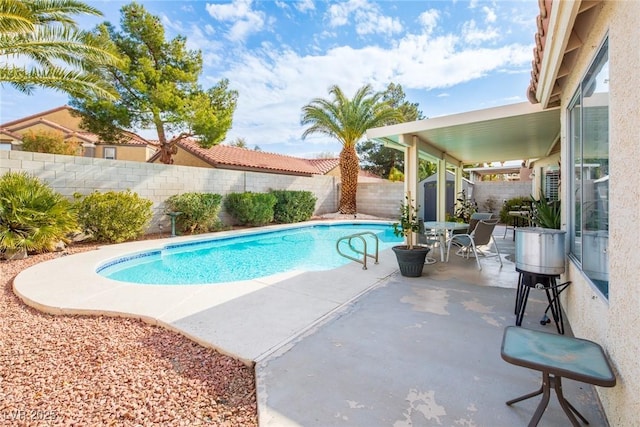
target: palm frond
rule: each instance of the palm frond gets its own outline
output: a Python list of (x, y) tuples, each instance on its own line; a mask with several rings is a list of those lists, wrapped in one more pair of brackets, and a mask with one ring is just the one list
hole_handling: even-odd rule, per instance
[(27, 94), (31, 94), (36, 87), (44, 87), (68, 93), (73, 96), (79, 97), (86, 96), (88, 93), (98, 97), (103, 97), (114, 99), (117, 95), (115, 91), (96, 75), (88, 73), (56, 67), (49, 67), (45, 69), (36, 68), (28, 69), (10, 66), (0, 66), (0, 82), (4, 82), (8, 83), (20, 91)]

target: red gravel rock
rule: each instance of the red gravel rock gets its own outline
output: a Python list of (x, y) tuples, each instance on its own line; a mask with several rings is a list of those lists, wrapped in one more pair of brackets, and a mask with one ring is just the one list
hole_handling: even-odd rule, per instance
[[(257, 407), (253, 369), (234, 359), (202, 346), (176, 333), (137, 320), (99, 316), (55, 316), (39, 312), (23, 304), (12, 292), (12, 277), (29, 266), (56, 257), (61, 253), (47, 253), (16, 261), (0, 261), (0, 282), (3, 286), (0, 295), (0, 425), (126, 425), (192, 426), (197, 425), (236, 426), (257, 426)], [(90, 245), (74, 245), (65, 252), (71, 253), (95, 249)]]

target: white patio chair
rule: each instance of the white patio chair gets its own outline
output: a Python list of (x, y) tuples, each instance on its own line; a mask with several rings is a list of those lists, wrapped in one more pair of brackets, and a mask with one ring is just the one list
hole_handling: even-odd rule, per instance
[[(457, 251), (458, 254), (468, 259), (472, 253), (475, 258), (479, 269), (483, 270), (479, 260), (480, 255), (487, 257), (492, 256), (497, 256), (501, 266), (503, 265), (498, 247), (493, 236), (493, 231), (499, 219), (492, 219), (490, 220), (480, 220), (472, 231), (468, 234), (461, 234), (453, 235), (449, 241), (447, 247), (447, 261), (448, 263), (452, 243), (459, 245), (460, 247)], [(490, 245), (492, 242), (497, 253), (489, 255), (478, 247)]]

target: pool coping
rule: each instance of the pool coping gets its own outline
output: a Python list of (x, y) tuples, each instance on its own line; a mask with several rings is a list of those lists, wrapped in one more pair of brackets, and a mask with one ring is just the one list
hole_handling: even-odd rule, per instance
[(252, 365), (291, 342), (335, 312), (354, 302), (357, 298), (397, 271), (397, 263), (390, 249), (380, 251), (378, 265), (369, 260), (367, 271), (360, 264), (353, 262), (333, 270), (316, 272), (290, 272), (249, 280), (219, 284), (189, 285), (142, 285), (114, 281), (96, 273), (97, 267), (125, 254), (132, 254), (176, 244), (293, 228), (304, 226), (336, 224), (390, 223), (388, 221), (356, 220), (323, 220), (204, 234), (195, 236), (185, 236), (101, 246), (97, 250), (61, 257), (41, 263), (24, 270), (15, 277), (13, 287), (15, 294), (28, 305), (47, 313), (62, 315), (102, 315), (135, 318), (178, 332), (199, 343)]

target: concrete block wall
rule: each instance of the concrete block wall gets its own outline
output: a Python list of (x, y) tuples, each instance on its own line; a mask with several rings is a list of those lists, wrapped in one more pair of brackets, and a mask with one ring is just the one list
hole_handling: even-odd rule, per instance
[[(45, 181), (56, 191), (71, 198), (74, 193), (88, 194), (95, 190), (103, 192), (110, 191), (123, 191), (128, 189), (153, 202), (153, 218), (148, 231), (153, 232), (168, 228), (170, 219), (164, 214), (165, 200), (170, 196), (187, 192), (205, 192), (225, 195), (232, 192), (252, 191), (257, 192), (266, 192), (273, 189), (312, 191), (317, 198), (315, 215), (334, 212), (338, 210), (337, 182), (335, 177), (325, 176), (304, 177), (252, 172), (145, 163), (133, 161), (121, 161), (16, 151), (0, 151), (0, 173), (25, 171)], [(224, 212), (220, 218), (229, 224), (230, 218)]]
[(486, 211), (485, 207), (485, 203), (491, 196), (495, 201), (495, 208), (493, 213), (499, 213), (504, 201), (517, 197), (522, 197), (529, 198), (532, 193), (532, 181), (480, 181), (474, 183), (473, 190), (473, 198), (477, 203), (480, 211)]
[(383, 218), (394, 219), (398, 217), (401, 203), (404, 201), (404, 182), (376, 182), (374, 183), (368, 182), (366, 183), (359, 183), (358, 187), (356, 200), (358, 212)]

